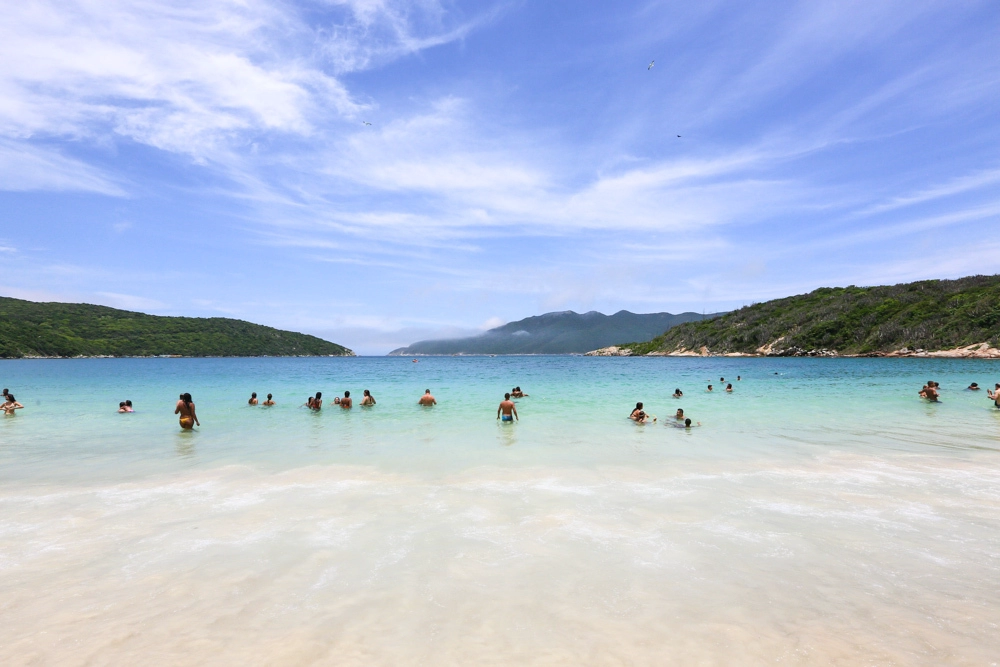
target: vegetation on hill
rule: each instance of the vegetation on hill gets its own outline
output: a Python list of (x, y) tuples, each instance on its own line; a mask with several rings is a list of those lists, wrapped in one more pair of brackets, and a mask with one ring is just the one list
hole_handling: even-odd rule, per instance
[(822, 288), (806, 294), (750, 305), (714, 319), (680, 325), (647, 342), (624, 345), (636, 354), (698, 350), (704, 346), (713, 354), (737, 352), (794, 355), (826, 350), (842, 354), (871, 354), (908, 348), (913, 349), (938, 350), (987, 342), (993, 347), (1000, 347), (1000, 276), (974, 276), (955, 280), (934, 280), (887, 286), (870, 287)]
[(625, 339), (637, 340), (651, 337), (677, 324), (703, 318), (703, 315), (689, 312), (676, 315), (668, 313), (636, 314), (624, 310), (609, 316), (595, 311), (581, 314), (571, 311), (556, 312), (530, 317), (494, 328), (478, 336), (454, 339), (421, 341), (393, 351), (390, 355), (501, 354), (558, 354), (581, 353)]
[(110, 355), (115, 356), (148, 356), (165, 355), (202, 356), (281, 356), (354, 355), (347, 348), (313, 336), (280, 330), (239, 320), (219, 318), (162, 317), (86, 304), (39, 303), (10, 298), (0, 297), (0, 358), (15, 358), (29, 356), (62, 357)]

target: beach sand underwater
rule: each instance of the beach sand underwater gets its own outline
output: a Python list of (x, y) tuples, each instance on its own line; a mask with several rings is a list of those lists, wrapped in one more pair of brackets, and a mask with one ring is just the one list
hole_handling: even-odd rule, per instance
[[(0, 380), (26, 408), (0, 422), (0, 663), (5, 665), (542, 664), (998, 664), (1000, 640), (1000, 411), (969, 383), (991, 388), (1000, 378), (997, 362), (941, 359), (651, 359), (542, 357), (357, 358), (12, 360), (0, 362)], [(172, 410), (180, 392), (192, 393), (202, 427), (181, 433)], [(530, 396), (516, 401), (521, 422), (500, 425), (495, 418), (498, 401), (517, 384)], [(345, 411), (330, 402), (347, 389), (356, 399), (369, 388), (379, 404)], [(922, 402), (916, 393), (928, 378), (941, 382), (941, 403)], [(626, 418), (638, 400), (659, 421), (637, 425)], [(685, 430), (671, 424), (677, 407), (703, 426)], [(275, 394), (274, 407), (246, 406), (251, 392)], [(318, 414), (299, 406), (320, 390), (326, 405)], [(440, 404), (430, 409), (415, 404), (428, 387)], [(115, 413), (124, 399), (132, 399), (136, 413)]]

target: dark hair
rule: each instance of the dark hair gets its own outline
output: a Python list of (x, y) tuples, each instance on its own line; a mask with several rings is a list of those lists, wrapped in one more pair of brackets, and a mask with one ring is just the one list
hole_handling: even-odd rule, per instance
[(268, 393), (267, 396), (268, 399), (270, 400), (272, 398), (272, 394)]
[(256, 392), (252, 392), (251, 397), (253, 398), (257, 397), (257, 396)]
[(724, 377), (720, 377), (720, 382), (724, 382), (724, 380), (725, 382)]
[(430, 389), (425, 389), (425, 393), (428, 394), (430, 393)]
[(505, 399), (508, 400), (510, 399), (511, 394), (509, 393), (505, 393)]
[(363, 390), (363, 395), (366, 396), (370, 396), (370, 393), (368, 389), (364, 389), (366, 390)]
[(131, 407), (132, 405), (132, 401), (130, 400), (126, 400), (125, 403), (127, 406)]
[(637, 402), (636, 405), (636, 409), (640, 409), (640, 411), (643, 407), (643, 403), (641, 402)]
[(125, 406), (125, 402), (120, 402), (119, 405), (119, 407), (123, 407)]
[(676, 388), (675, 391), (675, 393), (681, 393), (681, 390), (678, 388)]
[(319, 400), (320, 398), (321, 400), (322, 393), (320, 392), (316, 392), (315, 399)]
[(190, 393), (183, 393), (182, 396), (181, 400), (190, 408), (193, 399)]
[(7, 388), (3, 388), (2, 393), (3, 395), (7, 395), (9, 391), (9, 389)]
[(350, 397), (350, 391), (345, 391), (344, 393), (344, 397), (346, 398)]
[(16, 400), (13, 394), (8, 393), (6, 396), (8, 401), (13, 402), (17, 401)]
[(685, 421), (685, 426), (690, 426), (691, 424), (691, 420), (690, 418), (686, 418)]
[(732, 384), (730, 383), (728, 383), (727, 386), (727, 388), (732, 388)]
[(684, 411), (682, 408), (679, 408), (678, 411), (679, 414), (683, 415)]

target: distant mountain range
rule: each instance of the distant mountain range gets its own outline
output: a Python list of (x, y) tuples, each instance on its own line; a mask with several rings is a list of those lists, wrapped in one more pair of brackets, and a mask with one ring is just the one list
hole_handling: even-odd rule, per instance
[(489, 330), (480, 335), (464, 338), (421, 341), (393, 351), (389, 355), (520, 354), (558, 354), (581, 353), (614, 344), (638, 340), (649, 340), (678, 324), (715, 317), (719, 314), (705, 315), (689, 312), (679, 314), (663, 313), (637, 314), (622, 310), (610, 316), (594, 311), (581, 314), (571, 311), (556, 312), (530, 317)]

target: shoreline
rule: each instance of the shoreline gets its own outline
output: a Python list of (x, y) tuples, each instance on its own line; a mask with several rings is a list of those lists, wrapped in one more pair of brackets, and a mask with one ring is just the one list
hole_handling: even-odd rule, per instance
[(948, 349), (930, 351), (918, 348), (903, 348), (891, 351), (881, 351), (859, 354), (842, 354), (835, 350), (821, 349), (804, 350), (799, 348), (775, 349), (775, 344), (780, 341), (763, 346), (753, 353), (737, 352), (713, 353), (705, 346), (693, 351), (682, 347), (671, 352), (655, 351), (644, 354), (635, 354), (631, 348), (622, 346), (611, 346), (588, 352), (583, 356), (652, 357), (752, 357), (763, 358), (786, 357), (836, 358), (940, 358), (963, 359), (1000, 359), (1000, 349), (992, 347), (987, 343), (979, 343)]

